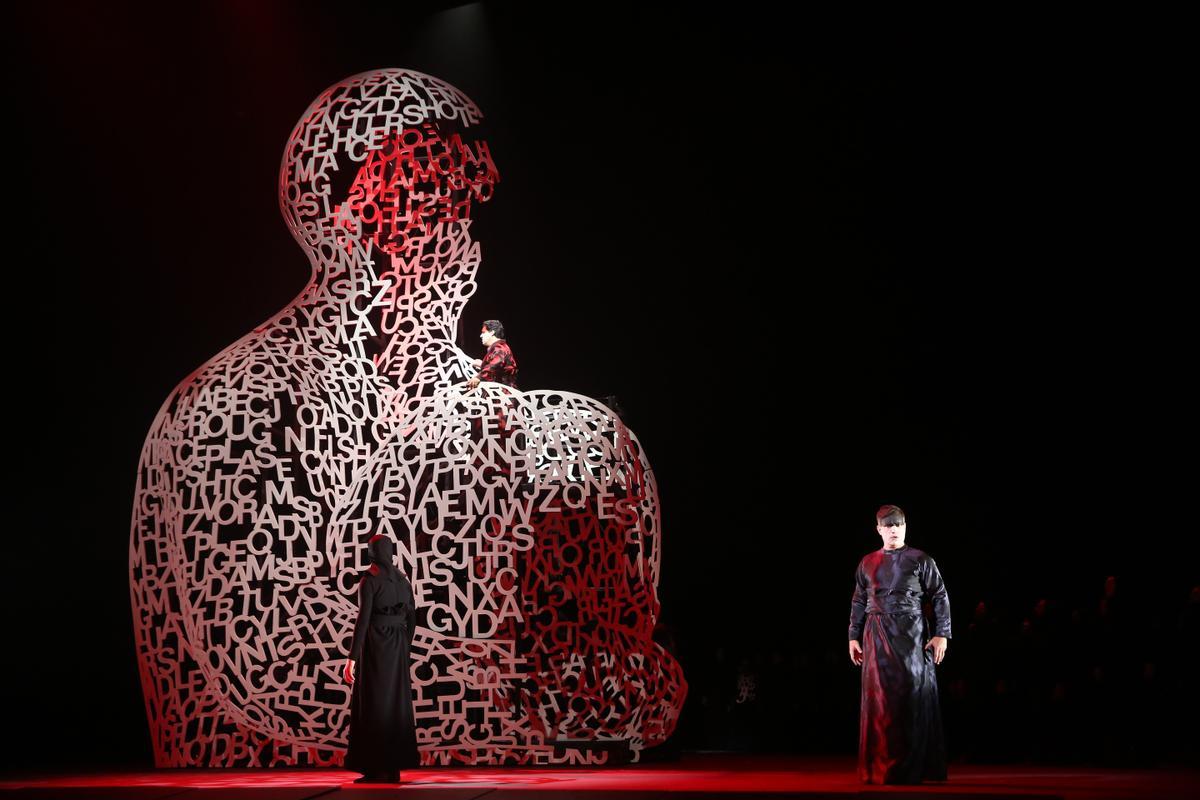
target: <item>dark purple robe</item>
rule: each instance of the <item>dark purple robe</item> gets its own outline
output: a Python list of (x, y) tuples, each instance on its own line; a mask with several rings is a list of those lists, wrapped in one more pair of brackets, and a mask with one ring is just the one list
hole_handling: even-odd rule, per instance
[[(858, 566), (851, 608), (849, 638), (863, 644), (858, 775), (864, 783), (918, 783), (924, 780), (946, 780), (946, 756), (932, 649), (924, 648), (931, 636), (951, 637), (950, 601), (935, 561), (922, 551), (906, 546), (892, 551), (879, 550), (865, 556)], [(933, 625), (927, 624), (922, 606), (930, 605)]]

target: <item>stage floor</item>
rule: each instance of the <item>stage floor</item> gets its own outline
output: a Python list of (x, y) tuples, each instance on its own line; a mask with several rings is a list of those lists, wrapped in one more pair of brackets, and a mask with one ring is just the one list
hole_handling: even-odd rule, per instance
[(524, 800), (624, 800), (762, 797), (838, 798), (884, 794), (946, 798), (1058, 798), (1082, 800), (1145, 798), (1190, 800), (1200, 795), (1200, 771), (1175, 768), (1129, 770), (1075, 767), (952, 765), (949, 782), (915, 787), (871, 787), (858, 783), (851, 758), (759, 757), (729, 754), (686, 754), (680, 761), (663, 764), (632, 765), (608, 769), (520, 768), (432, 768), (405, 772), (405, 783), (398, 787), (354, 785), (359, 774), (341, 770), (285, 769), (255, 769), (173, 770), (14, 776), (0, 777), (0, 797), (75, 798), (150, 800), (169, 797), (178, 800), (307, 800), (311, 798), (365, 800), (377, 797), (435, 798), (439, 800)]

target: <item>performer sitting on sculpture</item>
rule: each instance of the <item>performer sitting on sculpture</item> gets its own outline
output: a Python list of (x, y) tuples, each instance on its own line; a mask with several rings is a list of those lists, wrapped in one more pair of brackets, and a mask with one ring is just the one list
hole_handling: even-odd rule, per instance
[[(854, 665), (862, 665), (858, 776), (864, 783), (918, 783), (924, 780), (945, 780), (948, 775), (935, 669), (944, 657), (951, 628), (949, 598), (936, 563), (925, 552), (904, 545), (906, 526), (904, 513), (898, 506), (884, 505), (876, 514), (877, 530), (883, 540), (883, 548), (865, 556), (858, 565), (849, 625), (849, 655)], [(923, 600), (933, 607), (933, 635), (929, 638), (922, 609)]]
[(473, 363), (480, 373), (467, 382), (470, 389), (476, 388), (481, 381), (490, 381), (504, 384), (516, 389), (517, 363), (508, 344), (504, 339), (504, 328), (500, 320), (488, 320), (483, 323), (480, 335), (481, 343), (488, 348), (483, 359), (477, 359)]
[(400, 783), (400, 769), (409, 769), (419, 765), (412, 699), (412, 684), (410, 672), (410, 646), (416, 624), (413, 591), (409, 580), (394, 564), (395, 544), (387, 535), (379, 534), (370, 539), (368, 545), (372, 565), (360, 581), (358, 590), (359, 606), (350, 657), (345, 664), (344, 677), (353, 687), (348, 751), (345, 766), (365, 774), (355, 783)]

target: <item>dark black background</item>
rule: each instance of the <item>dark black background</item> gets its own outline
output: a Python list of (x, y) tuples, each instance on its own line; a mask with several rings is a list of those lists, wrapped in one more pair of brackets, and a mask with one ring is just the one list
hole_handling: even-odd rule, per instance
[[(4, 706), (23, 734), (4, 754), (15, 765), (151, 762), (130, 629), (127, 566), (131, 498), (140, 443), (162, 400), (181, 378), (294, 297), (309, 269), (279, 217), (275, 186), (283, 144), (302, 111), (324, 87), (365, 69), (408, 66), (451, 82), (477, 101), (501, 176), (495, 199), (474, 213), (484, 261), (464, 326), (499, 316), (521, 363), (522, 385), (617, 396), (658, 474), (664, 516), (663, 618), (677, 633), (685, 669), (700, 675), (718, 642), (735, 652), (842, 650), (853, 566), (877, 544), (871, 512), (885, 501), (907, 508), (910, 542), (938, 558), (960, 622), (981, 597), (1019, 614), (1039, 595), (1088, 606), (1113, 572), (1152, 608), (1180, 609), (1196, 577), (1190, 523), (1197, 511), (1188, 464), (1195, 444), (1190, 260), (1172, 251), (1194, 172), (1180, 154), (1186, 105), (1170, 50), (1113, 21), (1097, 30), (1088, 22), (794, 20), (761, 3), (651, 11), (623, 5), (221, 3), (178, 8), (44, 4), (22, 8), (10, 54), (10, 169), (21, 181), (7, 270), (12, 443)], [(802, 721), (847, 732), (844, 750), (854, 749), (853, 719)]]

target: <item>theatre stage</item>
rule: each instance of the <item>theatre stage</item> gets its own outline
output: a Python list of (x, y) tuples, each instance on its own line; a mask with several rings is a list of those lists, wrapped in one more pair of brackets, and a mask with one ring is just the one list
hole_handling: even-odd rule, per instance
[(293, 769), (249, 769), (106, 771), (52, 774), (4, 775), (0, 780), (0, 797), (78, 798), (148, 800), (170, 799), (291, 800), (392, 797), (431, 798), (438, 800), (521, 800), (528, 797), (537, 800), (621, 800), (761, 797), (829, 798), (887, 794), (914, 797), (1114, 799), (1119, 798), (1191, 799), (1200, 796), (1200, 771), (1182, 768), (1132, 769), (1014, 765), (951, 765), (949, 782), (915, 787), (868, 787), (857, 782), (852, 758), (763, 757), (711, 753), (687, 754), (677, 762), (604, 768), (433, 768), (405, 772), (406, 782), (398, 787), (362, 786), (351, 783), (359, 774), (341, 770)]

